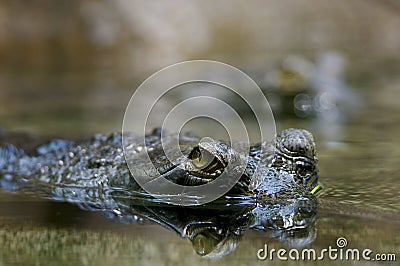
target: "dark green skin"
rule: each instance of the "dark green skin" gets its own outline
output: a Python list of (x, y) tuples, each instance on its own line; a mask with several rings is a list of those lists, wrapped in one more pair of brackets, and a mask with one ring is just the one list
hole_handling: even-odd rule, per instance
[[(250, 153), (246, 154), (239, 150), (234, 150), (228, 145), (219, 141), (211, 140), (207, 149), (213, 155), (227, 168), (230, 162), (228, 158), (244, 158), (247, 163), (244, 172), (234, 187), (218, 200), (201, 206), (186, 207), (182, 216), (183, 207), (175, 206), (168, 206), (168, 197), (161, 199), (154, 198), (141, 188), (132, 176), (154, 175), (154, 178), (163, 177), (180, 185), (193, 186), (207, 183), (218, 177), (217, 173), (202, 174), (192, 165), (191, 156), (194, 149), (203, 145), (199, 138), (188, 135), (182, 135), (180, 140), (183, 156), (178, 162), (172, 163), (168, 161), (162, 148), (160, 138), (160, 131), (156, 130), (144, 139), (129, 135), (124, 135), (124, 142), (130, 144), (124, 152), (136, 154), (131, 173), (125, 161), (121, 134), (97, 135), (87, 141), (77, 142), (54, 140), (38, 147), (31, 155), (11, 145), (5, 143), (0, 149), (0, 186), (6, 191), (23, 191), (36, 194), (56, 200), (74, 203), (87, 210), (100, 212), (112, 219), (129, 223), (136, 222), (142, 217), (149, 219), (173, 230), (191, 240), (197, 252), (202, 255), (229, 253), (226, 249), (232, 239), (237, 239), (246, 228), (265, 230), (273, 229), (281, 232), (305, 229), (313, 233), (317, 204), (315, 196), (309, 191), (318, 183), (318, 170), (313, 137), (308, 131), (297, 129), (288, 129), (278, 135), (274, 144), (266, 142), (250, 147)], [(142, 159), (147, 150), (156, 172), (151, 170), (148, 161)], [(306, 244), (314, 239), (315, 235), (311, 234), (304, 239), (304, 233), (301, 239)], [(288, 240), (282, 232), (278, 237)], [(170, 149), (168, 141), (164, 145), (165, 149)], [(205, 241), (209, 244), (197, 246)]]

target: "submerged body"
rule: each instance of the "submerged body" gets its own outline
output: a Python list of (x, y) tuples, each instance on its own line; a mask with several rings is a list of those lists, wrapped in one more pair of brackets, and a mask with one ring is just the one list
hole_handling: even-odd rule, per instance
[[(295, 230), (313, 227), (317, 204), (313, 189), (318, 185), (318, 170), (314, 143), (311, 133), (297, 129), (288, 129), (279, 134), (274, 143), (266, 142), (251, 146), (248, 153), (233, 148), (224, 142), (208, 139), (200, 139), (191, 135), (181, 135), (179, 139), (180, 157), (171, 162), (165, 155), (175, 148), (172, 144), (177, 140), (171, 134), (161, 141), (160, 130), (156, 130), (144, 139), (130, 135), (123, 136), (129, 145), (122, 148), (123, 139), (121, 134), (97, 135), (87, 141), (77, 142), (54, 140), (40, 146), (30, 154), (8, 144), (4, 145), (0, 148), (0, 186), (6, 191), (22, 191), (38, 194), (49, 198), (78, 204), (83, 209), (101, 212), (108, 217), (123, 222), (135, 222), (138, 214), (174, 230), (182, 236), (190, 239), (195, 246), (199, 238), (220, 239), (215, 245), (224, 246), (230, 235), (237, 237), (245, 226), (256, 229)], [(134, 178), (143, 177), (155, 182), (161, 177), (179, 185), (194, 186), (205, 184), (213, 181), (232, 165), (234, 160), (239, 168), (234, 168), (230, 171), (242, 170), (239, 180), (222, 198), (205, 206), (192, 207), (184, 211), (189, 217), (182, 218), (182, 207), (161, 208), (160, 204), (170, 203), (171, 195), (156, 199), (143, 190)], [(231, 218), (218, 219), (218, 215), (207, 216), (208, 211), (200, 210), (210, 208), (223, 216)], [(129, 169), (125, 157), (126, 153), (135, 155)], [(238, 212), (228, 208), (228, 205), (243, 206)], [(233, 222), (227, 225), (225, 220)]]

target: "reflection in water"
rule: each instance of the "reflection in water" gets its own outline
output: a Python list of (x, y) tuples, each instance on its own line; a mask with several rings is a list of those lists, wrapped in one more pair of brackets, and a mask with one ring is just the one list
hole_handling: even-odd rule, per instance
[[(226, 196), (207, 204), (198, 206), (178, 206), (166, 204), (159, 199), (152, 198), (146, 194), (124, 190), (105, 191), (103, 195), (91, 196), (85, 188), (73, 187), (67, 187), (54, 189), (42, 188), (42, 196), (53, 199), (77, 204), (81, 209), (100, 213), (109, 219), (119, 223), (130, 224), (146, 224), (145, 221), (150, 221), (160, 225), (167, 229), (175, 232), (181, 237), (188, 240), (192, 243), (194, 251), (200, 256), (210, 258), (218, 258), (232, 253), (236, 248), (245, 232), (251, 230), (268, 233), (269, 237), (277, 240), (291, 247), (301, 247), (311, 244), (316, 238), (316, 221), (317, 201), (315, 197), (303, 197), (299, 195), (300, 199), (286, 198), (279, 194), (275, 194), (259, 196)], [(21, 191), (36, 189), (35, 194), (39, 194), (39, 187), (32, 183), (25, 187), (18, 187)], [(16, 190), (12, 187), (3, 182), (1, 184), (4, 190)], [(75, 197), (70, 197), (72, 192)]]
[[(250, 229), (258, 231), (268, 232), (271, 237), (293, 247), (301, 247), (309, 244), (315, 240), (316, 236), (315, 222), (316, 212), (316, 202), (306, 200), (295, 203), (269, 202), (254, 198), (248, 197), (233, 198), (227, 197), (205, 205), (192, 207), (175, 206), (159, 203), (154, 199), (143, 199), (121, 195), (114, 195), (113, 200), (118, 204), (118, 210), (100, 210), (106, 217), (115, 221), (126, 223), (137, 223), (146, 220), (150, 220), (176, 233), (183, 238), (190, 240), (196, 253), (201, 256), (212, 258), (218, 258), (229, 254), (235, 250), (245, 232)], [(90, 208), (87, 204), (84, 208), (94, 211), (99, 211), (99, 208)]]
[[(105, 191), (103, 195), (89, 195), (85, 187), (67, 187), (50, 190), (42, 187), (42, 196), (48, 198), (77, 204), (81, 209), (100, 213), (109, 219), (119, 223), (130, 224), (146, 224), (146, 220), (160, 225), (167, 229), (175, 232), (181, 237), (188, 240), (192, 243), (194, 251), (200, 256), (210, 258), (218, 258), (232, 253), (237, 247), (244, 233), (249, 230), (268, 233), (269, 237), (277, 240), (291, 247), (301, 247), (311, 244), (316, 238), (316, 221), (317, 202), (315, 197), (295, 199), (285, 199), (280, 195), (273, 194), (265, 196), (242, 196), (234, 197), (226, 196), (205, 205), (188, 207), (165, 204), (160, 200), (141, 193), (124, 190)], [(0, 183), (4, 190), (21, 190), (29, 193), (34, 186), (35, 194), (39, 194), (40, 188), (31, 183), (26, 187), (19, 187), (3, 181)], [(70, 197), (72, 192), (75, 197)]]

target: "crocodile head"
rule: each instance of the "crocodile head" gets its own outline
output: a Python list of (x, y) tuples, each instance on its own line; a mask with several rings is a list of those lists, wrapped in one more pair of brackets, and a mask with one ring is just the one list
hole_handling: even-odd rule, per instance
[[(234, 149), (227, 143), (209, 138), (200, 139), (189, 135), (180, 135), (178, 140), (175, 135), (166, 135), (162, 142), (160, 136), (150, 135), (146, 138), (146, 148), (140, 148), (141, 152), (145, 150), (152, 165), (150, 170), (139, 163), (139, 156), (133, 159), (138, 167), (134, 168), (132, 174), (145, 176), (151, 181), (159, 180), (159, 176), (180, 185), (189, 186), (196, 186), (209, 183), (216, 179), (225, 171), (228, 175), (235, 174), (240, 170), (240, 178), (230, 191), (239, 194), (254, 194), (264, 190), (273, 195), (282, 189), (291, 190), (297, 187), (309, 192), (318, 185), (318, 170), (315, 145), (312, 134), (305, 130), (297, 129), (287, 129), (278, 134), (274, 143), (265, 142), (255, 146), (250, 147), (250, 152), (243, 152), (237, 144)], [(175, 144), (179, 142), (179, 149)]]

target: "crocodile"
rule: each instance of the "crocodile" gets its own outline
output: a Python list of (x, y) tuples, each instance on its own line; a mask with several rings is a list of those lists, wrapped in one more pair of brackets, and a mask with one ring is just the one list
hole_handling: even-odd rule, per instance
[[(197, 253), (203, 256), (220, 256), (230, 253), (245, 229), (250, 228), (257, 230), (280, 232), (274, 236), (293, 243), (294, 233), (305, 229), (307, 237), (302, 234), (298, 243), (308, 243), (315, 238), (314, 230), (317, 205), (316, 192), (321, 188), (318, 182), (318, 164), (315, 144), (312, 134), (306, 130), (290, 128), (283, 131), (277, 135), (274, 141), (264, 142), (252, 146), (245, 152), (237, 144), (235, 149), (229, 143), (209, 138), (200, 138), (190, 133), (179, 135), (180, 158), (171, 162), (167, 155), (169, 149), (177, 149), (171, 145), (177, 141), (175, 135), (156, 129), (144, 138), (131, 134), (114, 133), (107, 135), (98, 134), (87, 140), (80, 141), (52, 140), (39, 146), (32, 151), (25, 151), (10, 144), (3, 144), (0, 148), (0, 187), (6, 191), (18, 191), (38, 195), (55, 200), (73, 203), (86, 210), (99, 212), (113, 220), (126, 223), (134, 223), (143, 218), (153, 221), (176, 232), (191, 241)], [(170, 205), (173, 194), (155, 198), (140, 186), (136, 181), (135, 176), (149, 176), (156, 181), (161, 177), (174, 183), (184, 186), (197, 186), (209, 183), (218, 178), (232, 163), (243, 162), (241, 176), (231, 189), (220, 198), (210, 203), (187, 207)], [(136, 154), (129, 168), (125, 157), (127, 153)], [(123, 141), (130, 144), (123, 148)]]

